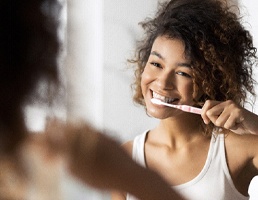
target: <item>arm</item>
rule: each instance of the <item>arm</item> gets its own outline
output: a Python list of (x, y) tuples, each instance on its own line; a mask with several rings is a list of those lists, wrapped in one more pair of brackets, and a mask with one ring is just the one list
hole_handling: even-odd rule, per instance
[[(245, 181), (239, 181), (238, 185), (240, 184), (239, 188), (246, 188), (246, 193), (248, 189), (249, 183), (246, 183), (247, 180), (251, 181), (253, 177), (258, 175), (258, 115), (255, 114), (237, 105), (232, 101), (219, 102), (217, 101), (206, 101), (202, 109), (202, 117), (205, 123), (207, 124), (211, 122), (216, 126), (231, 130), (227, 136), (227, 147), (226, 145), (227, 153), (227, 161), (231, 169), (232, 177), (236, 179), (240, 177), (239, 174), (245, 174), (247, 175), (244, 177)], [(239, 170), (242, 169), (240, 173)]]
[[(97, 131), (86, 124), (83, 124), (78, 126), (70, 125), (65, 127), (63, 131), (65, 132), (65, 145), (61, 148), (63, 153), (66, 158), (66, 162), (71, 173), (83, 182), (97, 188), (111, 190), (125, 191), (130, 193), (142, 200), (183, 200), (159, 175), (154, 172), (144, 168), (134, 162), (121, 146), (115, 141)], [(56, 136), (56, 132), (61, 129), (54, 129), (55, 134)], [(52, 134), (48, 134), (55, 138)], [(58, 145), (54, 145), (56, 149)]]
[(215, 125), (219, 127), (224, 127), (222, 128), (228, 129), (238, 134), (251, 134), (258, 135), (258, 115), (247, 110), (230, 100), (224, 102), (214, 101), (210, 100), (206, 101), (202, 109), (202, 117), (205, 123), (207, 124), (211, 122)]
[(126, 191), (143, 200), (147, 200), (182, 199), (179, 195), (178, 196), (163, 179), (155, 173), (142, 167), (135, 163), (121, 147), (113, 140), (85, 126), (82, 130), (82, 134), (78, 135), (73, 147), (72, 148), (72, 162), (70, 162), (71, 166), (71, 171), (84, 182), (100, 188), (109, 189), (116, 189), (122, 191)]

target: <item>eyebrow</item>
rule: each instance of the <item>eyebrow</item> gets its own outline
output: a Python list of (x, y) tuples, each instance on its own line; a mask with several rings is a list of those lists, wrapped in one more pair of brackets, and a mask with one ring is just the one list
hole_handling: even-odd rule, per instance
[(193, 69), (192, 68), (191, 64), (187, 63), (177, 63), (177, 66), (185, 67), (189, 68)]
[(159, 53), (155, 51), (153, 51), (149, 54), (154, 55), (158, 57), (163, 60), (165, 60), (165, 58)]
[[(193, 68), (192, 67), (190, 63), (183, 63), (179, 62), (178, 64), (177, 62), (177, 66), (185, 67), (189, 68)], [(158, 57), (163, 60), (165, 60), (165, 58), (159, 53), (155, 51), (152, 51), (150, 54)]]

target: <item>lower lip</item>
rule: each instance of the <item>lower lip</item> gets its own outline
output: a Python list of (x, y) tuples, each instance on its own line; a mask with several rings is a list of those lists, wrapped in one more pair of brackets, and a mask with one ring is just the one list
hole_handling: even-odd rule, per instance
[(150, 101), (152, 105), (156, 106), (157, 107), (167, 107), (167, 106), (160, 104), (156, 104)]

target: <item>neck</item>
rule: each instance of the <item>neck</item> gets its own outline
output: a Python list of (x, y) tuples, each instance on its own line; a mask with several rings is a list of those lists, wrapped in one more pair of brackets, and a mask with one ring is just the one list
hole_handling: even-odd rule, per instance
[(184, 145), (190, 143), (193, 141), (197, 139), (203, 139), (204, 137), (202, 133), (203, 133), (202, 124), (203, 123), (201, 117), (197, 115), (191, 114), (188, 116), (180, 119), (179, 117), (175, 118), (168, 118), (160, 121), (159, 125), (153, 130), (153, 136), (157, 135), (158, 140), (163, 143), (169, 146), (186, 146)]

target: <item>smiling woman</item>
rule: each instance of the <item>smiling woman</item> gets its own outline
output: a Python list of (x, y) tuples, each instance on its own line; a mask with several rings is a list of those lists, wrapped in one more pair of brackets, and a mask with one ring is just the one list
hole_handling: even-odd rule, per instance
[(169, 109), (164, 106), (161, 113), (161, 109), (156, 109), (156, 105), (152, 104), (150, 100), (153, 98), (157, 98), (167, 103), (179, 104), (186, 105), (194, 105), (192, 95), (193, 91), (192, 70), (191, 65), (189, 59), (185, 56), (184, 51), (184, 44), (179, 40), (171, 40), (167, 35), (161, 36), (156, 39), (153, 44), (150, 55), (143, 72), (141, 76), (141, 88), (142, 92), (146, 105), (148, 114), (156, 118), (162, 119), (167, 117), (171, 115), (171, 112), (175, 112), (175, 115), (179, 110)]
[[(249, 199), (248, 189), (253, 177), (258, 176), (258, 116), (244, 108), (248, 95), (255, 92), (252, 70), (257, 64), (257, 50), (254, 46), (251, 34), (241, 23), (240, 18), (235, 12), (235, 7), (229, 7), (226, 1), (216, 0), (171, 0), (161, 4), (154, 18), (148, 18), (141, 24), (145, 32), (144, 38), (136, 50), (136, 57), (130, 61), (136, 66), (134, 87), (135, 91), (134, 100), (145, 107), (148, 114), (160, 120), (155, 128), (148, 130), (123, 145), (131, 157), (145, 167), (160, 173), (174, 189), (187, 199), (194, 200), (204, 199), (225, 200), (233, 199), (238, 200)], [(201, 108), (201, 115), (181, 111), (170, 106), (154, 104), (153, 98), (166, 104), (187, 105)], [(124, 194), (123, 198), (114, 192), (113, 200), (123, 199), (132, 200), (137, 199), (130, 194)]]

